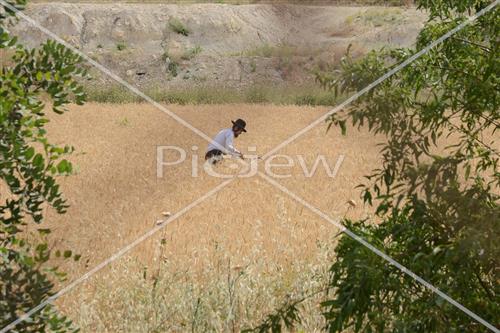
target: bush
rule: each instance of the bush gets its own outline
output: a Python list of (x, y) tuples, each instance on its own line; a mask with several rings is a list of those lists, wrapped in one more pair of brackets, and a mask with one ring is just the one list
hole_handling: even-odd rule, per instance
[[(72, 257), (76, 260), (80, 258), (69, 250), (54, 250), (47, 244), (51, 229), (43, 225), (46, 208), (58, 214), (64, 214), (68, 206), (58, 184), (58, 177), (71, 174), (73, 170), (72, 164), (65, 158), (73, 151), (73, 147), (53, 145), (48, 140), (45, 126), (48, 122), (45, 101), (50, 101), (53, 113), (62, 114), (67, 111), (65, 107), (68, 103), (83, 104), (86, 98), (80, 82), (88, 77), (81, 63), (83, 59), (61, 45), (49, 39), (38, 48), (28, 49), (21, 45), (3, 29), (4, 19), (14, 13), (7, 11), (0, 3), (0, 49), (16, 50), (9, 55), (10, 61), (3, 66), (0, 75), (0, 179), (1, 196), (0, 209), (0, 328), (20, 332), (63, 332), (76, 331), (71, 321), (49, 304), (11, 327), (11, 323), (55, 294), (54, 281), (64, 281), (65, 274), (49, 263), (53, 253), (62, 260)], [(22, 5), (24, 1), (8, 1), (12, 4)]]
[(171, 60), (168, 65), (167, 68), (168, 72), (174, 77), (177, 77), (178, 73), (178, 63), (172, 60)]
[(116, 47), (118, 51), (122, 51), (126, 49), (126, 45), (123, 43), (118, 43), (116, 46)]
[(181, 57), (181, 59), (186, 60), (190, 60), (200, 53), (202, 52), (202, 48), (200, 46), (196, 46), (196, 47), (190, 49), (185, 52)]
[(190, 34), (190, 30), (179, 20), (175, 18), (172, 18), (169, 22), (169, 26), (171, 30), (177, 33), (182, 35), (187, 36)]

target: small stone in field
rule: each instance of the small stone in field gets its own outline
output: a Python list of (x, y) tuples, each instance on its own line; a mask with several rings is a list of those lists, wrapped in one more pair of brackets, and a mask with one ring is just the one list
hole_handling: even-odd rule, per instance
[(357, 205), (355, 201), (351, 199), (352, 200), (350, 200), (347, 202), (350, 206), (355, 207), (357, 206), (355, 205)]
[(160, 225), (165, 221), (161, 220), (157, 220), (156, 223), (158, 225)]
[(171, 216), (171, 212), (167, 211), (164, 211), (163, 213), (162, 211), (162, 215), (166, 217), (170, 217)]

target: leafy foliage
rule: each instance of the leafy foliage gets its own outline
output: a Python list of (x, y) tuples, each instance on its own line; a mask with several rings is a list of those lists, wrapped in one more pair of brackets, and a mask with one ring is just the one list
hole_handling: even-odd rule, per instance
[[(365, 203), (375, 205), (377, 214), (383, 221), (375, 226), (372, 221), (344, 221), (348, 226), (414, 272), (491, 323), (495, 323), (499, 309), (497, 299), (499, 291), (497, 269), (500, 255), (498, 244), (500, 213), (497, 190), (500, 185), (498, 169), (498, 152), (484, 138), (495, 134), (499, 123), (499, 43), (497, 38), (500, 26), (497, 8), (488, 13), (357, 100), (346, 110), (328, 120), (345, 131), (348, 120), (356, 127), (367, 126), (371, 132), (384, 135), (387, 139), (381, 150), (382, 166), (366, 177), (368, 183), (361, 186)], [(329, 331), (339, 332), (351, 326), (355, 331), (438, 332), (462, 331), (475, 332), (484, 330), (483, 326), (377, 257), (345, 235), (337, 248), (338, 260), (332, 267), (331, 287), (336, 290), (336, 297), (323, 303)], [(346, 56), (337, 74), (320, 75), (318, 79), (336, 92), (358, 91), (390, 69), (463, 21), (465, 13), (474, 13), (489, 4), (483, 1), (420, 1), (419, 6), (430, 11), (430, 19), (419, 35), (415, 49), (376, 50), (357, 62)], [(452, 136), (457, 144), (444, 148), (438, 143), (443, 136)]]
[[(36, 49), (28, 49), (19, 44), (16, 39), (8, 34), (3, 26), (14, 12), (0, 4), (0, 12), (4, 13), (0, 20), (0, 49), (10, 53), (13, 65), (0, 68), (0, 189), (1, 193), (0, 208), (0, 328), (7, 326), (21, 315), (53, 295), (53, 278), (63, 279), (65, 274), (47, 264), (52, 252), (47, 243), (47, 239), (50, 229), (38, 227), (43, 221), (45, 207), (51, 207), (58, 213), (63, 214), (68, 208), (56, 180), (58, 176), (72, 174), (72, 164), (63, 158), (72, 152), (73, 148), (68, 146), (60, 147), (47, 141), (45, 125), (48, 121), (43, 100), (50, 99), (52, 111), (61, 114), (66, 111), (64, 106), (72, 101), (80, 105), (85, 101), (83, 89), (76, 79), (86, 77), (86, 71), (80, 66), (81, 58), (62, 46), (49, 40)], [(54, 307), (49, 306), (15, 327), (14, 331), (31, 332), (47, 331), (62, 332), (75, 330), (71, 321), (57, 313)], [(58, 250), (55, 255), (78, 260), (79, 256), (67, 250), (62, 253)], [(26, 229), (31, 223), (37, 226), (38, 236), (28, 236)], [(8, 2), (21, 8), (26, 2), (18, 0)]]
[(291, 300), (287, 302), (273, 313), (269, 314), (263, 322), (259, 325), (251, 329), (246, 329), (241, 332), (247, 333), (254, 332), (263, 333), (268, 332), (277, 333), (281, 332), (283, 328), (290, 329), (294, 327), (298, 323), (300, 323), (300, 312), (298, 306), (307, 298), (301, 298), (297, 300)]
[[(498, 323), (500, 289), (498, 283), (500, 215), (499, 200), (500, 174), (498, 170), (499, 152), (492, 146), (500, 123), (499, 106), (500, 56), (498, 34), (500, 29), (499, 10), (494, 8), (474, 22), (356, 100), (348, 107), (328, 119), (328, 126), (338, 126), (345, 135), (348, 121), (356, 128), (367, 127), (370, 132), (383, 136), (387, 139), (381, 146), (381, 166), (366, 176), (366, 183), (360, 186), (365, 204), (374, 206), (378, 220), (343, 221), (346, 227), (493, 325)], [(321, 304), (329, 332), (482, 332), (485, 327), (402, 272), (347, 235), (343, 235), (336, 249), (337, 259), (331, 268), (330, 296)], [(371, 52), (364, 58), (355, 61), (347, 54), (336, 71), (317, 74), (318, 81), (337, 95), (360, 91), (391, 69), (467, 19), (465, 15), (473, 14), (490, 4), (485, 1), (431, 1), (421, 0), (416, 3), (430, 14), (429, 20), (419, 34), (415, 48), (383, 49)], [(451, 137), (455, 143), (444, 148), (441, 143), (444, 137)], [(286, 306), (272, 315), (286, 313)]]

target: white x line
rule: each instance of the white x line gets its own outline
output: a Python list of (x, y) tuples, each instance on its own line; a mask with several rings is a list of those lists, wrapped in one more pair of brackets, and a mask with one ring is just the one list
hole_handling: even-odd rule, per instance
[[(328, 222), (335, 225), (342, 231), (406, 274), (410, 276), (430, 290), (438, 295), (468, 315), (494, 332), (500, 332), (498, 329), (420, 277), (363, 239), (329, 216), (260, 171), (259, 175), (275, 187), (303, 205)], [(6, 332), (64, 294), (68, 292), (102, 269), (128, 252), (140, 243), (150, 237), (164, 227), (231, 183), (236, 178), (232, 178), (223, 182), (199, 198), (188, 205), (168, 219), (165, 223), (152, 229), (76, 280), (2, 329), (0, 333)], [(295, 140), (326, 119), (332, 114), (343, 108), (364, 94), (426, 53), (431, 49), (498, 5), (500, 0), (496, 0), (487, 7), (477, 13), (424, 48), (342, 103), (319, 118), (309, 125), (293, 135), (264, 155), (263, 159), (267, 158), (282, 148)], [(0, 4), (12, 10), (20, 17), (52, 38), (81, 56), (96, 68), (177, 121), (182, 125), (190, 129), (208, 142), (212, 141), (210, 137), (133, 86), (62, 39), (11, 5), (2, 0), (0, 0)]]

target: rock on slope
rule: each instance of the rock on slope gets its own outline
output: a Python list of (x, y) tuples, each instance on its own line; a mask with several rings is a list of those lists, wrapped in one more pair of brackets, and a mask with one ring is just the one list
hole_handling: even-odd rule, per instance
[[(261, 83), (281, 84), (285, 83), (300, 84), (311, 80), (311, 70), (318, 66), (336, 62), (344, 53), (348, 45), (352, 44), (353, 54), (362, 54), (373, 48), (388, 44), (397, 45), (408, 45), (412, 43), (426, 16), (412, 8), (308, 6), (284, 5), (242, 5), (204, 4), (182, 5), (140, 4), (81, 4), (47, 3), (30, 5), (25, 13), (41, 24), (129, 81), (140, 86), (150, 85), (181, 86), (199, 84), (225, 85), (235, 87)], [(21, 20), (12, 29), (26, 44), (34, 46), (47, 37), (38, 29)], [(97, 74), (100, 82), (105, 83), (107, 79)], [(184, 34), (179, 32), (183, 27), (187, 30)]]

